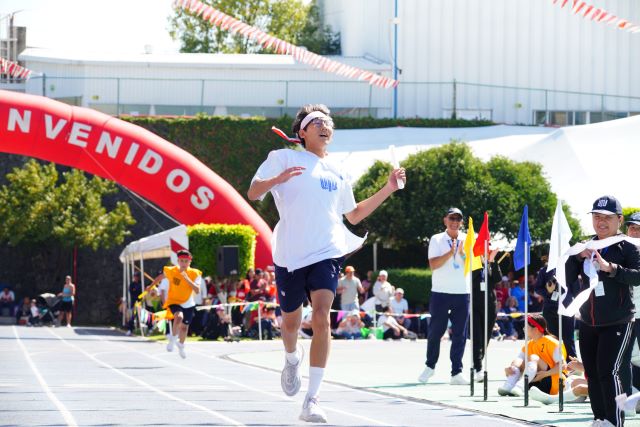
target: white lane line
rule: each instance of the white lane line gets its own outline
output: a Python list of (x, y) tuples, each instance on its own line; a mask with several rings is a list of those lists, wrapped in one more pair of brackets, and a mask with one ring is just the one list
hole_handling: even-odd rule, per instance
[(246, 427), (244, 424), (220, 413), (200, 405), (180, 398), (172, 395), (149, 384), (139, 379), (127, 374), (103, 361), (100, 360), (76, 345), (69, 342), (51, 330), (47, 331), (56, 337), (68, 346), (83, 354), (100, 365), (148, 389), (166, 398), (200, 410), (210, 414), (232, 425)]
[(53, 393), (38, 370), (20, 337), (15, 326), (12, 327), (12, 328), (18, 344), (22, 351), (28, 363), (35, 375), (38, 381), (48, 397), (59, 410), (68, 426), (76, 427), (77, 423), (71, 413), (57, 397)]
[[(175, 367), (195, 373), (199, 376), (204, 376), (219, 381), (228, 383), (251, 391), (257, 393), (273, 397), (279, 400), (283, 400), (291, 402), (295, 402), (298, 400), (287, 397), (280, 394), (268, 392), (236, 381), (220, 377), (198, 370), (172, 362), (160, 357), (142, 352), (138, 350), (132, 350), (120, 343), (106, 339), (100, 336), (96, 336), (97, 340), (107, 342), (111, 344), (126, 347), (128, 351), (137, 353), (149, 358), (163, 362)], [(367, 422), (373, 425), (379, 425), (391, 427), (397, 427), (397, 425), (360, 415), (326, 406), (321, 406), (325, 411), (332, 412), (359, 419)], [(194, 351), (200, 355), (217, 360), (224, 360), (218, 358), (212, 357), (198, 351)], [(224, 361), (234, 366), (238, 366), (235, 362)]]

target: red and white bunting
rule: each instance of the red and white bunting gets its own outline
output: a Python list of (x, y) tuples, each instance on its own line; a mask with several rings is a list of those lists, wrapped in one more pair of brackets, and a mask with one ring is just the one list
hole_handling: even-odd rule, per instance
[[(593, 6), (581, 0), (572, 0), (570, 7), (574, 15), (581, 14), (583, 18), (586, 18), (596, 22), (601, 22), (606, 24), (615, 25), (618, 29), (625, 30), (631, 33), (636, 33), (640, 32), (640, 26), (633, 23), (608, 12), (604, 9)], [(567, 4), (569, 0), (563, 0), (560, 4), (560, 8), (564, 8)], [(559, 0), (553, 0), (553, 4), (556, 5)]]
[(12, 78), (15, 78), (27, 80), (32, 75), (32, 71), (12, 61), (10, 61), (4, 58), (0, 57), (0, 74), (5, 74)]
[(296, 61), (305, 63), (315, 68), (354, 79), (366, 81), (373, 85), (385, 88), (394, 88), (400, 83), (393, 79), (354, 67), (326, 58), (270, 35), (257, 28), (244, 23), (197, 0), (175, 0), (175, 6), (181, 8), (222, 29), (235, 33), (256, 41), (264, 48), (271, 49), (280, 54), (292, 55)]

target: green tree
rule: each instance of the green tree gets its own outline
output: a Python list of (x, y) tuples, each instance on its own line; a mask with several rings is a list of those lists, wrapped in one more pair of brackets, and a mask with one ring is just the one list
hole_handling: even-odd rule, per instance
[[(453, 142), (440, 147), (424, 151), (408, 157), (401, 165), (407, 169), (408, 180), (405, 189), (397, 193), (359, 226), (360, 232), (368, 230), (373, 238), (381, 240), (396, 247), (401, 247), (425, 241), (432, 235), (443, 230), (442, 219), (448, 207), (455, 206), (461, 208), (466, 215), (474, 218), (474, 226), (477, 232), (481, 224), (484, 211), (489, 213), (491, 234), (499, 233), (510, 239), (516, 238), (524, 204), (528, 204), (530, 233), (534, 241), (546, 241), (549, 237), (557, 199), (543, 175), (541, 165), (529, 162), (515, 162), (503, 157), (496, 157), (485, 163), (473, 155), (470, 148), (465, 144)], [(357, 182), (354, 189), (357, 201), (372, 195), (386, 180), (392, 165), (378, 161)], [(574, 235), (577, 239), (581, 234), (579, 224), (565, 205), (564, 210)]]
[(62, 181), (53, 163), (42, 165), (32, 159), (21, 168), (16, 168), (7, 175), (8, 184), (0, 188), (0, 241), (4, 241), (13, 246), (38, 244), (53, 241), (62, 248), (87, 247), (94, 249), (108, 248), (121, 244), (129, 233), (126, 229), (135, 223), (128, 206), (125, 202), (118, 202), (110, 212), (102, 205), (102, 197), (117, 191), (116, 185), (112, 182), (96, 177), (88, 179), (83, 172), (75, 169), (62, 173)]
[[(296, 45), (302, 39), (306, 47), (323, 47), (317, 53), (334, 52), (338, 36), (333, 34), (329, 28), (320, 24), (319, 12), (314, 2), (307, 4), (301, 0), (201, 0), (205, 3), (249, 25), (258, 27), (267, 33)], [(169, 20), (169, 32), (172, 38), (181, 42), (181, 52), (196, 53), (266, 53), (258, 43), (243, 36), (230, 33), (219, 28), (181, 8), (177, 8)]]

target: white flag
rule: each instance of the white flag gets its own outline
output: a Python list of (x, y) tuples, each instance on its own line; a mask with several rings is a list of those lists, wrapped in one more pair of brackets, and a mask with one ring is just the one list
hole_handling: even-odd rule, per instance
[(557, 206), (555, 211), (550, 240), (550, 246), (547, 271), (557, 268), (559, 261), (565, 253), (570, 247), (570, 242), (572, 235), (568, 222), (564, 214), (560, 200), (558, 200)]

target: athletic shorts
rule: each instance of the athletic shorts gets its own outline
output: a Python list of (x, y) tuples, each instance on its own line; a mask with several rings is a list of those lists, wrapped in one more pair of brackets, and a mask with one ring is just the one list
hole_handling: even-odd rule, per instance
[(72, 312), (73, 310), (73, 301), (62, 301), (60, 306), (60, 310), (64, 312)]
[(279, 303), (283, 312), (289, 313), (298, 309), (303, 303), (306, 297), (310, 299), (310, 293), (315, 290), (326, 289), (331, 290), (335, 296), (342, 264), (344, 261), (344, 257), (323, 260), (305, 267), (289, 272), (286, 268), (275, 265), (275, 272)]
[(195, 306), (187, 308), (185, 308), (177, 304), (174, 304), (169, 306), (169, 308), (174, 315), (179, 312), (183, 312), (183, 318), (182, 323), (186, 325), (190, 324), (194, 316), (195, 310)]
[(529, 388), (533, 387), (534, 386), (541, 390), (543, 392), (549, 394), (551, 390), (552, 384), (552, 378), (550, 377), (546, 377), (541, 380), (537, 382), (530, 382), (529, 384)]

